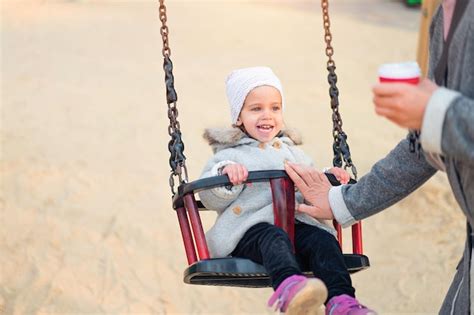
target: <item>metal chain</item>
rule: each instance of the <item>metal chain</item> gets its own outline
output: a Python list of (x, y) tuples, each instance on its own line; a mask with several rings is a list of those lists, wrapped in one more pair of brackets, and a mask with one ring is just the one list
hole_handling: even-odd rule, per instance
[(420, 139), (420, 132), (421, 131), (417, 130), (410, 129), (407, 137), (409, 141), (409, 149), (411, 153), (416, 153), (416, 154), (419, 160), (420, 158), (422, 149)]
[(163, 45), (162, 54), (164, 58), (168, 57), (172, 54), (171, 53), (169, 46), (168, 38), (169, 30), (166, 24), (167, 20), (166, 10), (166, 6), (164, 4), (164, 0), (160, 0), (159, 13), (159, 17), (162, 24), (160, 31), (162, 37)]
[[(169, 163), (171, 168), (169, 183), (173, 196), (176, 194), (175, 189), (175, 178), (178, 177), (178, 184), (188, 181), (188, 174), (185, 162), (186, 158), (184, 155), (184, 144), (182, 140), (182, 135), (180, 129), (180, 125), (178, 119), (178, 110), (176, 105), (177, 99), (177, 94), (174, 87), (173, 65), (170, 58), (171, 52), (168, 39), (169, 31), (166, 23), (167, 21), (166, 8), (164, 4), (164, 0), (160, 0), (159, 13), (159, 17), (162, 24), (160, 29), (163, 45), (162, 54), (164, 58), (163, 68), (165, 73), (166, 94), (168, 107), (168, 117), (170, 122), (168, 128), (168, 134), (170, 135), (171, 139), (168, 144), (168, 149), (170, 153)], [(183, 170), (184, 172), (184, 180), (183, 177)]]
[(328, 83), (330, 84), (329, 93), (331, 99), (331, 103), (333, 127), (333, 136), (334, 140), (333, 145), (333, 151), (334, 155), (333, 162), (333, 166), (341, 167), (344, 160), (344, 169), (350, 168), (355, 179), (357, 180), (357, 170), (355, 166), (352, 162), (349, 146), (347, 142), (347, 136), (341, 127), (343, 125), (341, 116), (339, 112), (339, 91), (337, 87), (337, 76), (335, 72), (336, 67), (333, 58), (334, 50), (331, 44), (332, 39), (332, 35), (330, 31), (330, 22), (328, 6), (328, 0), (321, 0), (321, 5), (323, 13), (324, 38), (326, 45), (325, 53), (328, 58), (327, 64), (328, 76)]

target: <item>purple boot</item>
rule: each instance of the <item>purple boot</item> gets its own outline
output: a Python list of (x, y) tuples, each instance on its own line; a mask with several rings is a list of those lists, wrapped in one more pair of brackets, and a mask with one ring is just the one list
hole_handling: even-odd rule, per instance
[(318, 279), (308, 279), (304, 276), (294, 275), (285, 279), (270, 298), (268, 302), (268, 306), (271, 307), (276, 303), (276, 308), (274, 309), (289, 315), (307, 315), (305, 314), (323, 315), (324, 311), (323, 304), (327, 298), (327, 290), (323, 282)]
[(378, 314), (374, 311), (361, 304), (354, 298), (345, 294), (343, 295), (336, 296), (330, 299), (326, 306), (326, 315), (376, 315)]

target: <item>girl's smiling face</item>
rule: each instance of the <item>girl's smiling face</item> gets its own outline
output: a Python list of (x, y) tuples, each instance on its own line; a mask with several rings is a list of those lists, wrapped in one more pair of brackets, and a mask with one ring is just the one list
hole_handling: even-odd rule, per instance
[(248, 134), (253, 138), (261, 142), (266, 143), (272, 140), (281, 130), (283, 126), (282, 99), (280, 92), (274, 87), (264, 85), (254, 88), (247, 96), (236, 124), (238, 126), (243, 126)]

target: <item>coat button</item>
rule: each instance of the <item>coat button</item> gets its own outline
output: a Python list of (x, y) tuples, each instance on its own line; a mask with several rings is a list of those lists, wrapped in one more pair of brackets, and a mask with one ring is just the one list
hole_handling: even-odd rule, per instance
[(280, 149), (281, 147), (281, 143), (278, 141), (276, 141), (273, 143), (273, 147), (276, 149)]
[(262, 143), (259, 143), (258, 147), (261, 149), (265, 149), (265, 143), (261, 142)]
[(233, 212), (237, 215), (241, 215), (240, 214), (242, 210), (240, 206), (237, 206), (233, 208)]

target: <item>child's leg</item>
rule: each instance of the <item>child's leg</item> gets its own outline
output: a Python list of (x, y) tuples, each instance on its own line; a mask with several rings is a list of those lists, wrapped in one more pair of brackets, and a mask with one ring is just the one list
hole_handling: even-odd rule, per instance
[(291, 242), (287, 234), (282, 229), (267, 223), (259, 223), (249, 229), (244, 235), (232, 253), (232, 256), (247, 258), (263, 265), (267, 270), (272, 281), (272, 285), (275, 290), (285, 279), (293, 275), (303, 275), (294, 255)]
[(315, 226), (308, 225), (301, 223), (295, 224), (295, 246), (297, 255), (304, 267), (311, 268), (315, 276), (323, 281), (328, 289), (328, 302), (332, 297), (344, 294), (355, 297), (355, 290), (352, 285), (351, 279), (344, 262), (343, 254), (335, 237), (328, 232)]
[(304, 315), (308, 314), (319, 315), (324, 312), (321, 308), (327, 296), (327, 291), (322, 281), (318, 279), (307, 279), (303, 276), (300, 268), (293, 253), (293, 248), (290, 240), (288, 236), (282, 229), (267, 223), (261, 223), (254, 226), (248, 230), (238, 244), (236, 248), (232, 253), (232, 256), (248, 258), (256, 262), (264, 265), (268, 272), (272, 281), (272, 285), (275, 291), (268, 301), (268, 306), (272, 306), (276, 304), (276, 309), (289, 315)]

